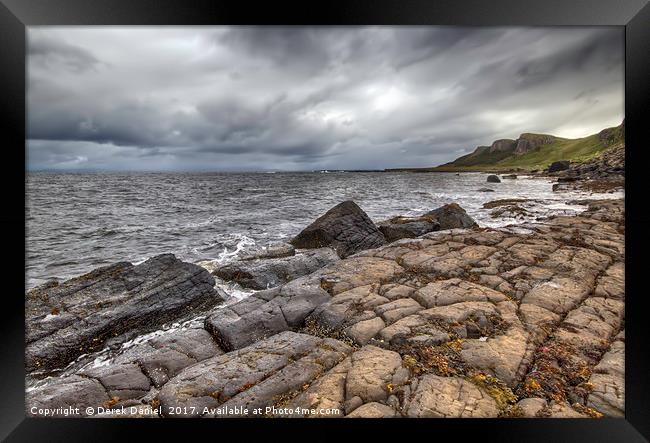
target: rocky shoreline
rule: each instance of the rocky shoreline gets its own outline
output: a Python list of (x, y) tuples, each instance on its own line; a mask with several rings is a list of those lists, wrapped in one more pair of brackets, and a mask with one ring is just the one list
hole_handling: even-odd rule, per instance
[[(247, 416), (400, 417), (619, 417), (624, 415), (624, 267), (624, 201), (615, 199), (582, 201), (587, 210), (575, 216), (558, 216), (497, 229), (479, 227), (457, 203), (414, 217), (398, 217), (375, 224), (354, 202), (342, 202), (306, 228), (289, 243), (260, 249), (214, 270), (214, 275), (258, 291), (235, 303), (215, 287), (214, 277), (204, 268), (178, 260), (171, 254), (154, 257), (139, 265), (118, 263), (59, 284), (43, 285), (26, 293), (26, 367), (30, 378), (50, 377), (27, 393), (27, 415), (87, 416), (86, 407), (99, 417)], [(59, 374), (61, 368), (88, 353), (107, 348), (116, 348), (169, 322), (200, 316), (205, 321), (133, 344), (108, 363)], [(586, 180), (564, 181), (567, 186), (591, 180), (584, 169), (573, 174)], [(519, 202), (492, 202), (488, 209), (499, 210)], [(616, 178), (597, 175), (597, 182)]]

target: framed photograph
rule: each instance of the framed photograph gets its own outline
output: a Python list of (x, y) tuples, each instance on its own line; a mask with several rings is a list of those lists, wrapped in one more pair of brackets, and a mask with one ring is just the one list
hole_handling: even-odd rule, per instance
[(8, 441), (81, 441), (152, 436), (150, 432), (258, 432), (257, 438), (280, 438), (298, 433), (327, 441), (352, 432), (397, 438), (416, 433), (444, 432), (498, 441), (647, 441), (650, 435), (647, 341), (643, 286), (648, 242), (644, 172), (650, 38), (650, 8), (645, 0), (616, 2), (503, 1), (419, 2), (346, 2), (293, 9), (271, 4), (261, 8), (231, 2), (1, 1), (0, 69), (7, 164), (3, 179), (12, 199), (2, 220), (9, 238), (4, 346), (0, 435)]

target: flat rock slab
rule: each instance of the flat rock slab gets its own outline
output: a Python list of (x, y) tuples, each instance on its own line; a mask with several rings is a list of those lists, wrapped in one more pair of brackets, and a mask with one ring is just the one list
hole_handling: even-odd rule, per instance
[[(320, 411), (335, 410), (341, 411), (341, 415), (356, 417), (367, 417), (380, 415), (393, 416), (397, 414), (395, 406), (388, 405), (391, 396), (390, 391), (406, 384), (409, 378), (409, 371), (404, 366), (400, 355), (396, 352), (369, 345), (357, 350), (311, 384), (286, 404), (287, 408), (312, 411), (317, 411), (316, 416), (329, 416), (324, 412), (319, 414)], [(309, 416), (298, 412), (291, 416)]]
[(457, 377), (441, 377), (434, 375), (425, 375), (419, 380), (417, 388), (409, 402), (407, 412), (408, 417), (427, 418), (496, 418), (499, 412), (496, 401), (482, 389), (468, 381)]
[(594, 387), (588, 398), (587, 405), (601, 412), (610, 417), (624, 417), (625, 407), (625, 343), (621, 340), (616, 340), (600, 361), (594, 368), (593, 373), (588, 382)]
[(54, 411), (53, 413), (55, 417), (62, 417), (67, 416), (63, 408), (79, 408), (79, 412), (71, 415), (75, 417), (85, 417), (85, 407), (100, 405), (110, 401), (110, 397), (104, 388), (98, 380), (84, 377), (77, 375), (72, 375), (64, 380), (37, 390), (27, 392), (26, 397), (26, 414), (29, 416), (43, 416), (46, 410)]
[(379, 258), (367, 257), (352, 257), (348, 259), (333, 263), (307, 276), (301, 277), (277, 288), (256, 293), (246, 299), (222, 309), (218, 309), (205, 320), (205, 328), (212, 333), (222, 349), (229, 351), (247, 346), (257, 340), (291, 329), (296, 329), (304, 326), (305, 320), (312, 312), (331, 298), (331, 294), (335, 294), (376, 281), (393, 278), (404, 270), (395, 262)]
[(51, 369), (63, 366), (82, 354), (100, 350), (108, 340), (125, 334), (146, 332), (157, 328), (168, 321), (211, 307), (224, 299), (214, 288), (215, 280), (206, 270), (196, 265), (180, 261), (171, 254), (163, 254), (152, 258), (138, 265), (123, 262), (101, 268), (53, 287), (34, 289), (26, 294), (26, 371)]
[(294, 247), (307, 249), (324, 247), (328, 246), (335, 250), (342, 259), (362, 250), (378, 247), (386, 243), (384, 236), (374, 223), (360, 207), (352, 201), (345, 201), (332, 208), (316, 220), (290, 241)]
[(187, 368), (167, 383), (161, 390), (158, 396), (161, 406), (162, 414), (166, 416), (176, 415), (177, 410), (184, 416), (232, 416), (231, 411), (248, 409), (250, 413), (242, 413), (233, 415), (253, 415), (252, 409), (269, 407), (281, 401), (282, 395), (298, 390), (340, 362), (352, 351), (350, 347), (336, 340), (318, 338), (313, 336), (286, 331), (237, 351), (211, 358)]
[(330, 248), (320, 248), (288, 257), (250, 260), (244, 260), (230, 263), (215, 269), (213, 274), (227, 281), (233, 281), (246, 288), (260, 290), (275, 287), (300, 277), (311, 273), (339, 259), (338, 255)]
[(186, 367), (214, 356), (224, 354), (210, 334), (203, 328), (176, 331), (153, 338), (147, 342), (137, 345), (116, 358), (112, 363), (117, 365), (135, 363), (150, 380), (155, 387), (159, 388), (179, 372)]

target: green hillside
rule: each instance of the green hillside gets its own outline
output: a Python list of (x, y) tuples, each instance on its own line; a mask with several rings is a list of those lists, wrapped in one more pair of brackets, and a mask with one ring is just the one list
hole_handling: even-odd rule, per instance
[[(583, 162), (596, 157), (609, 148), (624, 143), (624, 122), (619, 126), (605, 129), (596, 134), (576, 139), (567, 139), (541, 134), (522, 134), (518, 140), (510, 141), (513, 147), (506, 151), (498, 150), (491, 152), (489, 147), (478, 147), (473, 153), (460, 157), (452, 162), (435, 167), (426, 169), (432, 171), (492, 171), (513, 169), (540, 170), (549, 166), (552, 162), (560, 160), (569, 160), (575, 162)], [(523, 146), (519, 152), (515, 146)], [(535, 139), (535, 143), (528, 142)]]

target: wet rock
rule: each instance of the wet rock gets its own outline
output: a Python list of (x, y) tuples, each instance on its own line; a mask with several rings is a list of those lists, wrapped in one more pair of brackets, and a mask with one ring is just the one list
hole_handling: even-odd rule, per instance
[(85, 407), (92, 405), (101, 405), (111, 399), (104, 388), (98, 380), (84, 377), (77, 375), (73, 375), (41, 388), (26, 393), (26, 413), (31, 416), (44, 416), (38, 411), (48, 409), (55, 412), (54, 416), (61, 417), (65, 416), (64, 412), (56, 413), (57, 409), (62, 412), (65, 408), (80, 408), (79, 414), (75, 414), (72, 416), (81, 417), (85, 417)]
[(363, 210), (353, 201), (345, 201), (334, 207), (320, 217), (290, 241), (293, 247), (311, 249), (329, 246), (336, 251), (339, 256), (343, 258), (363, 250), (377, 247), (385, 244), (386, 240), (381, 232)]
[(500, 183), (501, 181), (497, 175), (488, 175), (487, 180), (488, 183)]
[(461, 228), (467, 229), (477, 227), (478, 225), (466, 212), (461, 206), (455, 203), (450, 203), (431, 211), (427, 212), (425, 216), (430, 217), (439, 223), (439, 229), (442, 230)]
[(154, 338), (147, 342), (137, 345), (119, 356), (114, 360), (113, 365), (135, 363), (152, 382), (158, 388), (165, 384), (168, 380), (186, 367), (211, 357), (224, 353), (216, 344), (211, 335), (205, 330), (201, 328), (176, 331)]
[(505, 179), (517, 179), (517, 175), (515, 174), (510, 174), (508, 175), (503, 175), (502, 178)]
[(272, 243), (266, 246), (259, 246), (252, 249), (246, 250), (238, 256), (238, 260), (254, 260), (276, 258), (295, 256), (295, 249), (291, 244), (278, 242), (280, 243)]
[(550, 165), (546, 171), (550, 173), (562, 171), (569, 169), (570, 165), (570, 162), (565, 160), (560, 160), (562, 161), (556, 161), (550, 164)]
[(476, 191), (479, 192), (496, 192), (492, 189), (488, 188), (480, 188)]
[[(41, 407), (46, 404), (51, 408), (63, 408), (69, 406), (82, 408), (81, 417), (86, 407), (102, 407), (127, 408), (132, 405), (143, 406), (145, 399), (151, 393), (152, 389), (159, 388), (184, 368), (206, 359), (223, 353), (216, 345), (209, 333), (202, 329), (190, 329), (171, 332), (134, 346), (102, 366), (83, 369), (78, 375), (57, 377), (52, 378), (45, 387), (38, 388), (30, 395), (34, 400), (33, 405)], [(73, 386), (74, 392), (70, 390), (68, 386)]]
[(517, 204), (524, 203), (530, 201), (529, 199), (523, 199), (513, 198), (511, 199), (502, 199), (490, 201), (483, 204), (483, 209), (493, 209), (498, 207), (515, 205)]
[(206, 270), (196, 265), (182, 262), (171, 254), (163, 254), (152, 258), (137, 266), (124, 262), (100, 268), (82, 276), (64, 282), (54, 287), (29, 291), (26, 296), (26, 367), (28, 371), (61, 367), (81, 354), (101, 349), (109, 339), (119, 336), (125, 340), (129, 338), (129, 334), (138, 334), (157, 328), (167, 321), (209, 308), (224, 299), (214, 288), (214, 279)]
[(379, 228), (389, 243), (403, 238), (414, 238), (427, 233), (435, 231), (440, 229), (440, 225), (437, 220), (429, 216), (422, 216), (418, 217), (395, 217), (379, 224)]
[(379, 228), (389, 242), (405, 238), (414, 238), (434, 231), (461, 228), (472, 228), (478, 226), (474, 220), (470, 217), (462, 207), (455, 203), (452, 203), (428, 212), (421, 216), (413, 217), (395, 217), (379, 224)]
[(464, 379), (456, 377), (441, 377), (430, 374), (421, 377), (408, 407), (407, 413), (408, 417), (425, 418), (483, 418), (496, 417), (499, 412), (496, 401), (479, 387)]
[(518, 205), (507, 205), (494, 209), (490, 214), (492, 218), (505, 217), (520, 219), (523, 219), (530, 215), (529, 211), (525, 209)]
[[(87, 370), (82, 373), (84, 376), (91, 377), (99, 381), (106, 390), (110, 398), (117, 400), (122, 400), (137, 399), (142, 397), (147, 394), (151, 387), (150, 380), (142, 372), (137, 364), (132, 364), (113, 365), (96, 369)], [(96, 404), (88, 406), (98, 406)]]
[(247, 260), (230, 263), (215, 269), (213, 274), (227, 281), (234, 281), (246, 288), (259, 290), (274, 287), (311, 273), (339, 259), (338, 255), (330, 248), (321, 248), (288, 257), (257, 260)]

